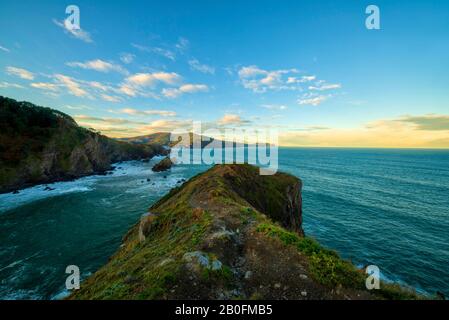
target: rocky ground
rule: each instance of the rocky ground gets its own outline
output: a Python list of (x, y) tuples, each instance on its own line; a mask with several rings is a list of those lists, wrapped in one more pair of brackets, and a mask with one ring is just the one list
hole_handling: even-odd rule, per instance
[(120, 248), (105, 266), (80, 285), (81, 289), (73, 293), (68, 299), (379, 299), (414, 299), (416, 295), (397, 286), (382, 284), (381, 290), (369, 291), (365, 290), (365, 274), (348, 262), (343, 260), (333, 251), (323, 248), (314, 240), (303, 235), (302, 219), (301, 181), (295, 177), (281, 173), (271, 176), (260, 176), (256, 167), (245, 165), (219, 165), (195, 177), (173, 190), (154, 205), (126, 235)]

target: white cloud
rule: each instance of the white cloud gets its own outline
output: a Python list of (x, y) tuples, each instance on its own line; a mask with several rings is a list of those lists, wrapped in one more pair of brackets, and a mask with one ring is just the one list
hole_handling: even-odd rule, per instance
[(124, 94), (129, 96), (134, 97), (138, 94), (138, 90), (134, 87), (128, 84), (122, 84), (119, 89), (119, 93), (120, 92)]
[(190, 44), (189, 40), (185, 38), (180, 37), (177, 44), (175, 46), (179, 51), (183, 52), (187, 50)]
[(155, 115), (160, 116), (172, 117), (177, 115), (176, 112), (167, 110), (139, 110), (131, 108), (125, 108), (118, 111), (119, 112), (110, 110), (112, 111), (109, 112), (116, 113), (121, 113), (136, 116), (134, 115), (147, 116)]
[(135, 55), (128, 53), (124, 53), (120, 55), (120, 59), (123, 63), (128, 64), (132, 63), (135, 57)]
[(173, 61), (175, 61), (176, 57), (174, 53), (171, 51), (170, 50), (157, 47), (153, 48), (152, 47), (152, 51), (157, 54), (162, 56)]
[(131, 46), (141, 51), (146, 52), (153, 53), (164, 57), (173, 61), (177, 60), (176, 59), (176, 57), (175, 53), (167, 49), (162, 48), (158, 47), (149, 47), (137, 44), (132, 43)]
[(234, 73), (234, 72), (233, 68), (229, 67), (224, 67), (226, 68), (222, 68), (226, 71), (227, 74), (232, 76)]
[(144, 89), (150, 87), (150, 88), (154, 87), (158, 84), (175, 85), (181, 81), (182, 77), (176, 73), (172, 72), (171, 73), (165, 72), (155, 72), (153, 73), (137, 73), (130, 76), (125, 79), (123, 83), (121, 83), (118, 92), (132, 97), (139, 96), (144, 96), (148, 97), (159, 98), (155, 93), (151, 92), (144, 91)]
[[(294, 84), (300, 83), (293, 80), (297, 79), (291, 75), (296, 74), (299, 72), (297, 69), (288, 69), (270, 70), (272, 71), (264, 70), (254, 65), (252, 66), (246, 66), (241, 68), (238, 72), (239, 77), (241, 82), (244, 87), (258, 93), (262, 93), (268, 90), (300, 90), (301, 88)], [(288, 77), (288, 79), (284, 79), (284, 77)]]
[(55, 73), (54, 78), (58, 83), (66, 88), (69, 92), (71, 94), (78, 97), (85, 97), (92, 98), (91, 96), (86, 90), (82, 89), (81, 84), (76, 80), (68, 76), (67, 76), (60, 74), (56, 74)]
[(100, 97), (104, 100), (109, 102), (118, 103), (116, 102), (120, 102), (123, 100), (120, 97), (108, 95), (106, 94), (101, 94)]
[(181, 76), (174, 72), (170, 73), (164, 72), (157, 72), (155, 73), (138, 73), (128, 77), (125, 81), (129, 84), (139, 86), (153, 86), (158, 82), (162, 82), (169, 85), (173, 85), (177, 83), (181, 80)]
[(262, 105), (262, 107), (270, 110), (286, 110), (287, 108), (287, 106), (283, 105)]
[(75, 29), (70, 26), (68, 21), (66, 19), (62, 22), (59, 21), (55, 19), (53, 19), (53, 21), (57, 26), (61, 27), (64, 31), (65, 32), (71, 35), (75, 38), (83, 41), (87, 43), (92, 43), (93, 41), (90, 35), (90, 33), (80, 28), (81, 29)]
[(215, 72), (215, 68), (207, 65), (205, 64), (201, 64), (197, 59), (193, 59), (188, 61), (189, 64), (192, 69), (203, 73), (210, 74), (214, 74)]
[(39, 82), (35, 83), (32, 83), (30, 84), (32, 87), (47, 91), (57, 92), (58, 91), (58, 87), (56, 84), (50, 83)]
[(261, 69), (256, 66), (250, 66), (246, 67), (242, 67), (238, 72), (240, 78), (247, 78), (254, 77), (260, 75), (266, 75), (267, 73), (267, 71)]
[(7, 67), (6, 68), (6, 73), (10, 75), (17, 76), (23, 79), (29, 80), (33, 80), (34, 78), (34, 74), (31, 72), (21, 68), (18, 68), (9, 66)]
[(96, 81), (91, 81), (87, 83), (91, 88), (106, 92), (107, 91), (111, 91), (114, 89), (101, 83)]
[(170, 98), (175, 98), (181, 95), (182, 95), (182, 93), (179, 89), (173, 88), (164, 88), (162, 91), (162, 93), (165, 97)]
[(201, 84), (185, 84), (177, 88), (163, 88), (162, 93), (165, 97), (170, 98), (175, 98), (185, 93), (186, 93), (207, 92), (209, 89), (207, 85)]
[(97, 117), (85, 115), (75, 115), (74, 117), (76, 121), (85, 124), (99, 123), (98, 122), (111, 125), (145, 125), (146, 123), (144, 122), (128, 120), (127, 119), (115, 118)]
[(10, 50), (8, 48), (1, 46), (0, 45), (0, 50), (5, 51), (3, 52), (8, 52), (9, 54)]
[(209, 89), (207, 85), (201, 84), (185, 84), (180, 87), (179, 90), (184, 93), (205, 92), (207, 92)]
[(169, 132), (175, 130), (173, 129), (189, 128), (192, 126), (192, 122), (188, 120), (173, 120), (159, 119), (161, 120), (156, 120), (138, 129), (142, 130), (140, 131), (159, 132)]
[(242, 119), (239, 115), (233, 114), (226, 114), (216, 122), (220, 125), (240, 125), (245, 124), (250, 122)]
[[(279, 91), (282, 90), (293, 90), (302, 92), (307, 90), (314, 91), (321, 91), (338, 89), (342, 88), (341, 84), (329, 84), (322, 80), (317, 80), (317, 76), (313, 75), (308, 75), (298, 76), (299, 71), (295, 69), (265, 70), (253, 65), (242, 67), (238, 72), (241, 83), (246, 88), (258, 93), (263, 93), (269, 90)], [(324, 98), (313, 97), (315, 98), (302, 99), (306, 105), (306, 102), (310, 102), (315, 105), (322, 102)], [(314, 85), (310, 85), (306, 88), (302, 87), (308, 83), (314, 81)], [(324, 97), (325, 100), (328, 97)]]
[(91, 107), (83, 105), (79, 105), (75, 106), (71, 105), (65, 105), (62, 107), (70, 110), (88, 110), (92, 109)]
[(84, 62), (70, 62), (66, 63), (68, 66), (73, 67), (78, 67), (84, 69), (93, 70), (106, 73), (110, 71), (113, 71), (118, 72), (124, 74), (128, 74), (128, 71), (121, 66), (110, 62), (104, 61), (100, 59), (95, 59), (97, 60), (92, 60)]
[(288, 77), (287, 82), (287, 84), (302, 83), (311, 82), (309, 81), (314, 81), (316, 78), (317, 77), (313, 75), (311, 76), (303, 76), (299, 78), (295, 77)]
[(18, 84), (6, 82), (0, 82), (0, 88), (24, 88), (23, 86)]
[(303, 105), (308, 105), (317, 106), (324, 102), (326, 99), (327, 101), (328, 96), (318, 95), (320, 96), (309, 97), (305, 97), (298, 100), (298, 104)]
[(322, 91), (328, 90), (339, 89), (341, 88), (341, 84), (328, 84), (323, 81), (319, 81), (316, 86), (309, 86), (309, 90)]

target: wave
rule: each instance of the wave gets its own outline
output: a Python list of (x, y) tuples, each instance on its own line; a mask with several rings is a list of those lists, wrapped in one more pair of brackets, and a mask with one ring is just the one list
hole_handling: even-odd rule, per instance
[(112, 179), (121, 176), (139, 176), (145, 173), (151, 173), (151, 165), (163, 158), (164, 157), (158, 156), (152, 159), (149, 163), (143, 163), (140, 161), (129, 161), (112, 164), (115, 168), (110, 175), (95, 175), (83, 177), (72, 181), (57, 182), (48, 184), (39, 185), (23, 189), (16, 194), (12, 192), (8, 193), (0, 194), (0, 214), (24, 205), (40, 200), (72, 193), (89, 192), (95, 190), (96, 184), (100, 181)]

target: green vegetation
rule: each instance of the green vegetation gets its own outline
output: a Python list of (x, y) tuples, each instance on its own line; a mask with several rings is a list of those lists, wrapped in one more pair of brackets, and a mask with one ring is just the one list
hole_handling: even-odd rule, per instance
[(71, 117), (59, 111), (48, 108), (36, 106), (27, 102), (20, 102), (0, 96), (0, 192), (6, 192), (34, 184), (74, 178), (96, 172), (103, 172), (109, 169), (112, 162), (134, 159), (147, 158), (162, 152), (162, 147), (158, 145), (136, 145), (107, 138), (94, 131), (78, 126)]
[[(257, 226), (256, 230), (269, 236), (278, 239), (284, 244), (288, 246), (295, 246), (297, 250), (306, 255), (309, 260), (309, 270), (314, 279), (319, 283), (329, 287), (336, 288), (340, 286), (352, 289), (364, 290), (366, 276), (361, 270), (357, 270), (353, 264), (340, 258), (336, 252), (322, 247), (316, 240), (308, 237), (299, 237), (297, 234), (287, 231), (281, 227), (268, 222), (262, 222)], [(398, 300), (405, 299), (416, 299), (421, 298), (413, 291), (397, 285), (383, 282), (381, 285), (381, 289), (372, 291), (372, 293), (377, 295), (381, 298)]]
[[(246, 165), (218, 165), (204, 173), (197, 175), (181, 186), (173, 189), (149, 209), (150, 215), (146, 215), (127, 233), (120, 248), (107, 264), (81, 285), (81, 289), (73, 293), (68, 299), (215, 299), (219, 298), (240, 299), (283, 299), (287, 294), (290, 299), (303, 299), (304, 286), (312, 297), (320, 298), (413, 299), (419, 298), (415, 293), (393, 285), (382, 283), (381, 290), (367, 291), (364, 284), (365, 278), (364, 273), (354, 267), (351, 263), (340, 258), (336, 252), (324, 248), (311, 238), (303, 237), (301, 227), (286, 229), (278, 223), (298, 223), (292, 220), (292, 215), (300, 215), (301, 210), (299, 202), (293, 205), (291, 198), (298, 196), (299, 179), (283, 174), (261, 177), (256, 168)], [(263, 198), (266, 194), (266, 188), (284, 200), (276, 199), (277, 206), (268, 205)]]
[[(71, 298), (76, 299), (161, 299), (165, 298), (170, 288), (177, 280), (182, 271), (184, 260), (184, 255), (188, 252), (194, 251), (211, 225), (211, 215), (205, 210), (195, 209), (188, 206), (188, 193), (179, 194), (174, 189), (171, 193), (176, 200), (166, 198), (168, 201), (160, 201), (151, 208), (151, 212), (157, 215), (144, 242), (140, 242), (137, 235), (138, 225), (131, 229), (125, 237), (124, 247), (111, 258), (111, 262), (101, 269), (92, 277), (87, 280), (83, 285), (84, 290), (77, 291)], [(204, 276), (218, 276), (218, 271), (204, 272)]]

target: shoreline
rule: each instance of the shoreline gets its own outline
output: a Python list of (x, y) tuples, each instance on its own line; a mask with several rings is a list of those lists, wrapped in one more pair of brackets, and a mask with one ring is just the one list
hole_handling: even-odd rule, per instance
[[(15, 187), (7, 188), (7, 191), (1, 191), (0, 195), (7, 194), (19, 194), (23, 191), (27, 189), (39, 186), (44, 186), (56, 183), (65, 182), (72, 182), (78, 180), (82, 178), (93, 176), (104, 176), (111, 175), (117, 168), (120, 164), (128, 162), (137, 161), (143, 162), (146, 161), (150, 161), (158, 157), (165, 157), (162, 155), (155, 155), (150, 158), (133, 159), (127, 160), (123, 160), (118, 162), (112, 163), (108, 169), (99, 171), (95, 171), (91, 173), (82, 174), (75, 176), (66, 176), (50, 179), (44, 182), (28, 183), (22, 183), (19, 187)], [(52, 191), (51, 189), (47, 191)]]
[[(385, 279), (381, 277), (382, 280), (388, 283), (393, 284), (399, 284), (399, 285), (414, 289), (421, 295), (428, 297), (432, 297), (432, 293), (431, 293), (427, 290), (422, 289), (422, 285), (421, 287), (417, 287), (409, 285), (404, 281), (399, 280), (393, 280)], [(136, 160), (127, 160), (129, 161), (118, 162), (113, 164), (114, 167), (115, 165), (114, 172), (116, 172), (121, 163), (122, 164), (129, 163), (139, 163), (142, 161)], [(151, 159), (153, 160), (157, 160), (158, 158), (162, 158), (165, 156), (156, 156)], [(77, 179), (74, 180), (78, 180), (86, 177), (81, 177)], [(105, 175), (96, 175), (100, 177)], [(359, 265), (354, 265), (358, 268), (359, 268)], [(393, 279), (396, 279), (396, 277), (393, 277)], [(92, 176), (96, 176), (94, 175), (89, 175)], [(167, 174), (170, 175), (170, 173)], [(311, 232), (310, 235), (312, 235)]]

